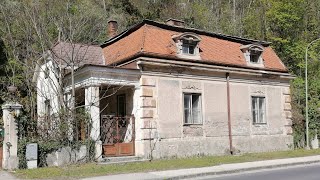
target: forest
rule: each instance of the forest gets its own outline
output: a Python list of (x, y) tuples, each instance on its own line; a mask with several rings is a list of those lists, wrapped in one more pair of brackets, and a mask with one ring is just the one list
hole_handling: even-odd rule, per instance
[(107, 20), (117, 20), (120, 32), (141, 21), (147, 19), (163, 22), (169, 18), (184, 20), (187, 27), (202, 29), (212, 32), (271, 42), (273, 48), (295, 78), (291, 83), (292, 104), (293, 112), (292, 116), (294, 133), (294, 143), (296, 148), (304, 147), (305, 141), (305, 64), (306, 49), (308, 45), (308, 88), (309, 118), (310, 138), (320, 129), (320, 63), (319, 59), (320, 41), (316, 41), (320, 36), (320, 0), (53, 0), (1, 0), (0, 5), (0, 104), (4, 103), (8, 98), (7, 86), (14, 85), (18, 87), (17, 100), (22, 103), (32, 122), (36, 120), (36, 103), (35, 84), (31, 81), (38, 59), (59, 40), (64, 41), (91, 44), (100, 44), (108, 39), (107, 30)]

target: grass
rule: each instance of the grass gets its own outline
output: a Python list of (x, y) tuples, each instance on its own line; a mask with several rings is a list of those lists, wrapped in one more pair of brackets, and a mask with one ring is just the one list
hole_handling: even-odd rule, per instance
[(237, 156), (211, 156), (197, 157), (178, 159), (156, 160), (149, 162), (144, 162), (124, 164), (102, 165), (92, 163), (76, 165), (72, 165), (63, 167), (48, 167), (35, 169), (25, 170), (18, 170), (14, 173), (18, 178), (27, 179), (71, 179), (95, 176), (126, 173), (166, 170), (189, 168), (212, 166), (223, 164), (245, 162), (286, 158), (307, 156), (314, 155), (320, 155), (320, 149), (314, 150), (307, 150), (301, 149), (299, 150), (287, 151), (245, 154)]

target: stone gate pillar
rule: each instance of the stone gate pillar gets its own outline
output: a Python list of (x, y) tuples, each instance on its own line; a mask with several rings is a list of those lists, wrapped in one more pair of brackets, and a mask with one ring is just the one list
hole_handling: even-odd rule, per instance
[(16, 168), (17, 170), (19, 161), (17, 155), (18, 138), (17, 133), (17, 126), (15, 122), (15, 117), (19, 115), (21, 111), (22, 107), (22, 105), (15, 103), (6, 103), (6, 104), (2, 106), (3, 113), (4, 129), (3, 153), (3, 157), (2, 164), (3, 169), (7, 169), (11, 170)]

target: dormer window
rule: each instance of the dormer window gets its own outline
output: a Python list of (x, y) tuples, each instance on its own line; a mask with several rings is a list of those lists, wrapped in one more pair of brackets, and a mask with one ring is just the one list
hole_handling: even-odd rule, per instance
[(250, 45), (245, 45), (240, 48), (242, 52), (243, 52), (248, 65), (263, 67), (263, 63), (262, 54), (264, 49), (261, 45), (257, 44), (248, 44)]
[(196, 42), (195, 44), (193, 44), (185, 42), (183, 42), (182, 47), (182, 53), (185, 54), (194, 55), (195, 53)]
[(201, 41), (201, 38), (197, 35), (193, 33), (182, 33), (184, 34), (174, 36), (173, 39), (175, 41), (177, 48), (177, 56), (182, 58), (193, 59), (197, 59), (197, 60), (201, 59), (200, 56), (199, 42)]
[(250, 58), (250, 62), (253, 63), (261, 63), (260, 60), (261, 55), (263, 51), (257, 48), (258, 49), (252, 48), (250, 50), (249, 48)]

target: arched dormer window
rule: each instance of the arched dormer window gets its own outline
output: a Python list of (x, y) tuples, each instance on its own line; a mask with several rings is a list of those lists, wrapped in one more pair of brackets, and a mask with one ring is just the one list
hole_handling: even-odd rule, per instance
[(257, 66), (263, 66), (263, 63), (262, 54), (264, 50), (263, 46), (262, 46), (259, 44), (251, 44), (247, 45), (244, 45), (240, 47), (241, 51), (243, 52), (248, 65)]
[(197, 34), (191, 33), (182, 33), (184, 34), (177, 35), (173, 37), (174, 42), (176, 43), (177, 49), (177, 56), (182, 58), (195, 59), (200, 59), (200, 56), (199, 43), (201, 40), (201, 39)]

